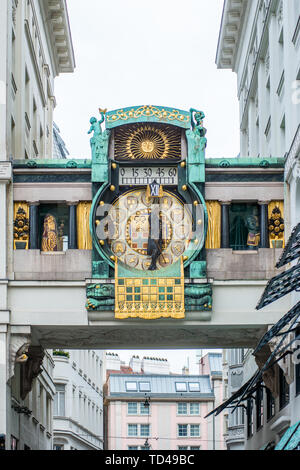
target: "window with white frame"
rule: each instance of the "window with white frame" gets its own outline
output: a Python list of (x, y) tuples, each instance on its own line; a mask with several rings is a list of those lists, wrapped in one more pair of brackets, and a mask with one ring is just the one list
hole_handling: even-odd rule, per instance
[(53, 413), (54, 411), (54, 416), (65, 416), (65, 385), (61, 385), (57, 384), (55, 385), (56, 389), (56, 393), (54, 397), (54, 408)]
[(177, 406), (177, 411), (178, 415), (187, 415), (188, 411), (188, 403), (181, 402), (183, 403), (178, 403)]
[(128, 424), (128, 437), (150, 437), (150, 425), (148, 424)]
[(134, 437), (138, 436), (138, 425), (136, 424), (128, 424), (128, 436), (130, 437)]
[(193, 450), (195, 451), (200, 450), (200, 446), (178, 446), (178, 450), (186, 451), (190, 450), (193, 451)]
[(178, 424), (178, 437), (188, 437), (188, 425), (186, 424)]
[(130, 415), (149, 415), (150, 411), (150, 405), (146, 406), (145, 406), (144, 402), (128, 402), (127, 405), (127, 414)]
[(177, 414), (180, 415), (200, 415), (200, 403), (192, 403), (180, 402), (178, 403), (177, 404)]
[(126, 382), (126, 391), (137, 391), (137, 382)]
[(149, 402), (145, 407), (145, 403), (143, 402), (141, 402), (140, 405), (140, 414), (143, 415), (149, 415), (150, 413), (150, 406)]
[(150, 392), (151, 390), (150, 382), (139, 382), (139, 388), (140, 392)]
[(127, 405), (127, 410), (129, 415), (137, 415), (138, 413), (138, 403), (136, 402), (129, 402)]
[(191, 424), (190, 427), (190, 437), (199, 437), (200, 435), (200, 425), (198, 424)]
[(190, 403), (190, 415), (200, 415), (200, 404), (198, 403)]
[(200, 392), (200, 383), (198, 382), (189, 382), (189, 391), (192, 392)]
[(178, 424), (178, 437), (200, 437), (200, 425), (198, 424)]
[(148, 424), (141, 424), (140, 427), (140, 436), (145, 437), (149, 437), (150, 435), (150, 425)]
[(187, 383), (185, 382), (177, 382), (175, 383), (176, 391), (179, 392), (186, 392), (187, 390)]

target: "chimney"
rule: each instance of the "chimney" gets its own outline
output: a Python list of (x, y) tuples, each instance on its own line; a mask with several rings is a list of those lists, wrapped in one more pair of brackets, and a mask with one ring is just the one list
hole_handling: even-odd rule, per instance
[(184, 375), (188, 376), (189, 374), (189, 368), (186, 366), (185, 365), (182, 369), (182, 375)]
[(106, 370), (120, 371), (121, 361), (117, 353), (106, 353)]
[(144, 357), (142, 361), (142, 368), (144, 373), (147, 374), (168, 375), (170, 374), (170, 367), (169, 363), (167, 359), (151, 357)]
[(130, 361), (129, 365), (132, 369), (133, 373), (137, 373), (137, 374), (141, 373), (141, 368), (142, 362), (139, 356), (132, 356), (131, 360)]

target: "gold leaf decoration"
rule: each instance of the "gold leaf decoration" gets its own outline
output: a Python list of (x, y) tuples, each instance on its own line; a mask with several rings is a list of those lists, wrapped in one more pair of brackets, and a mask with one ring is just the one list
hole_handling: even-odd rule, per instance
[(119, 127), (115, 132), (115, 160), (125, 160), (129, 161), (134, 160), (179, 160), (181, 157), (181, 129), (172, 126), (152, 125), (144, 124), (146, 125), (134, 125)]

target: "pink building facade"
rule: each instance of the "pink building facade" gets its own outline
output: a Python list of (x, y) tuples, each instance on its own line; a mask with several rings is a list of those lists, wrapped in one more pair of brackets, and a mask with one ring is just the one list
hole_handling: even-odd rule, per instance
[(147, 374), (142, 370), (123, 374), (121, 369), (119, 373), (109, 373), (104, 390), (105, 438), (105, 448), (109, 450), (148, 450), (150, 445), (150, 450), (201, 450), (224, 449), (223, 432), (216, 433), (216, 427), (213, 418), (204, 419), (206, 415), (214, 408), (216, 402), (210, 374), (193, 375)]

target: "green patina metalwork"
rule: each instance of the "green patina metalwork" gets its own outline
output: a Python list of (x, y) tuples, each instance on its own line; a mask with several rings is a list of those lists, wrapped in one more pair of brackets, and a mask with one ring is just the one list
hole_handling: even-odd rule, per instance
[(285, 158), (271, 158), (235, 158), (221, 159), (215, 158), (206, 159), (205, 162), (206, 168), (258, 168), (264, 169), (273, 168), (284, 168), (285, 164)]
[(196, 284), (185, 286), (185, 307), (186, 311), (211, 311), (212, 307), (212, 286), (209, 284), (204, 285)]
[(86, 309), (90, 311), (105, 311), (114, 309), (115, 301), (115, 286), (112, 284), (89, 284), (86, 289), (87, 297)]
[[(87, 286), (87, 298), (86, 309), (89, 311), (106, 311), (113, 310), (115, 305), (115, 288), (114, 284), (102, 284), (91, 284)], [(211, 311), (212, 307), (212, 287), (209, 283), (205, 285), (195, 284), (189, 286), (185, 286), (185, 307), (186, 311)]]
[(106, 130), (102, 131), (101, 124), (105, 121), (105, 116), (103, 112), (101, 112), (101, 119), (98, 121), (94, 116), (90, 120), (91, 127), (87, 134), (91, 134), (93, 131), (93, 135), (90, 141), (92, 153), (92, 182), (99, 182), (103, 183), (108, 181), (108, 151), (110, 131)]
[(147, 105), (149, 106), (141, 106), (119, 109), (106, 113), (106, 129), (111, 129), (126, 124), (149, 122), (155, 122), (168, 124), (172, 124), (185, 129), (189, 129), (191, 125), (190, 114), (185, 111), (177, 109), (166, 107)]
[(61, 159), (57, 160), (47, 159), (29, 159), (31, 160), (25, 159), (27, 160), (13, 160), (13, 168), (18, 169), (18, 168), (37, 169), (48, 169), (46, 168), (53, 169), (91, 169), (92, 165), (91, 159)]

